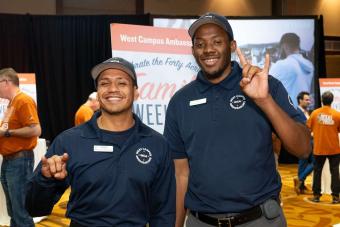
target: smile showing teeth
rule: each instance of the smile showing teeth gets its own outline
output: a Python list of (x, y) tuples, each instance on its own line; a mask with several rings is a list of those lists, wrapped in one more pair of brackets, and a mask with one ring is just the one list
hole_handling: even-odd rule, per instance
[(110, 97), (106, 99), (109, 101), (114, 101), (112, 102), (116, 101), (119, 101), (123, 99), (120, 97)]
[(217, 61), (219, 59), (215, 58), (211, 58), (209, 59), (205, 59), (203, 60), (206, 65), (210, 66), (214, 65)]

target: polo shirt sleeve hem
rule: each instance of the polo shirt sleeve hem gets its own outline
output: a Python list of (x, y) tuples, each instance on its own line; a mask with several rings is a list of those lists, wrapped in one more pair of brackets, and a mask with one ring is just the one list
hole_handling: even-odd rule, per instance
[(174, 159), (187, 159), (188, 158), (186, 154), (184, 153), (176, 152), (172, 152), (171, 154), (171, 158)]

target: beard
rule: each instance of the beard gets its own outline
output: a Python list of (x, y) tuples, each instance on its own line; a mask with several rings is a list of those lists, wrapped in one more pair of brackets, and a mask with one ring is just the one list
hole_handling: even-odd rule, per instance
[[(231, 64), (230, 53), (226, 48), (225, 50), (221, 52), (220, 56), (222, 57), (222, 65), (216, 70), (212, 72), (207, 72), (207, 71), (204, 66), (201, 62), (199, 56), (195, 55), (194, 56), (195, 59), (197, 64), (198, 64), (206, 78), (209, 80), (217, 79), (223, 76), (226, 70), (230, 65)], [(229, 59), (228, 57), (229, 55)]]
[(204, 67), (203, 66), (198, 60), (197, 58), (196, 61), (200, 67), (205, 76), (208, 80), (211, 80), (216, 79), (222, 77), (225, 71), (229, 66), (231, 64), (230, 61), (224, 61), (224, 64), (217, 70), (213, 72), (209, 72), (205, 71)]

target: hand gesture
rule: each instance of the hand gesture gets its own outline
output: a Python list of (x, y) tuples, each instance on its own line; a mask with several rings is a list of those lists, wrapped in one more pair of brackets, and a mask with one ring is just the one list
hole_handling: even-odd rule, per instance
[(68, 154), (66, 153), (65, 153), (61, 156), (55, 155), (47, 159), (44, 155), (41, 160), (42, 164), (42, 170), (41, 168), (42, 175), (46, 177), (47, 178), (52, 178), (52, 177), (58, 180), (62, 180), (66, 178), (67, 174), (66, 168), (66, 164), (69, 158)]
[(241, 67), (243, 68), (242, 73), (242, 78), (240, 82), (240, 86), (244, 93), (251, 98), (255, 100), (266, 98), (268, 95), (268, 79), (269, 69), (270, 63), (269, 54), (266, 54), (265, 59), (265, 64), (263, 69), (260, 68), (256, 66), (254, 66), (248, 63), (244, 56), (239, 48), (238, 47), (236, 51), (240, 61)]

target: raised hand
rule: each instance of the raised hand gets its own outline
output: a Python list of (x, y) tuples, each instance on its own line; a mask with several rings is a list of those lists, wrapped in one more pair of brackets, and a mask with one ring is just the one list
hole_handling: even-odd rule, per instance
[(247, 62), (244, 56), (239, 48), (238, 49), (237, 47), (236, 52), (240, 60), (241, 67), (243, 68), (242, 73), (242, 78), (240, 82), (240, 86), (246, 95), (255, 100), (265, 99), (268, 95), (268, 78), (270, 62), (269, 54), (266, 54), (265, 59), (265, 64), (263, 69), (260, 68), (252, 65)]
[(69, 158), (68, 154), (66, 153), (65, 153), (61, 156), (55, 155), (47, 159), (44, 155), (41, 160), (42, 164), (42, 170), (41, 168), (42, 175), (48, 178), (54, 178), (58, 180), (62, 180), (66, 178), (67, 174), (66, 168), (66, 164)]

